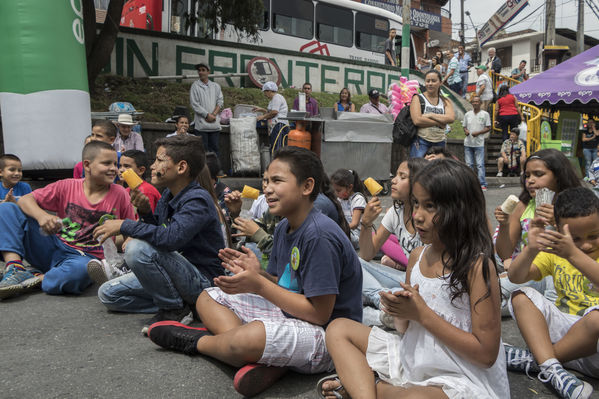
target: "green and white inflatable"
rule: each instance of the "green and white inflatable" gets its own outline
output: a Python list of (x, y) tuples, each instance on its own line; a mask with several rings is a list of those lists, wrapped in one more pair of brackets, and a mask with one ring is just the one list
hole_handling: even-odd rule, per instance
[(84, 139), (91, 131), (90, 100), (87, 79), (81, 0), (4, 0), (0, 2), (0, 108), (5, 152), (17, 154), (22, 160), (24, 169), (71, 169), (80, 159)]

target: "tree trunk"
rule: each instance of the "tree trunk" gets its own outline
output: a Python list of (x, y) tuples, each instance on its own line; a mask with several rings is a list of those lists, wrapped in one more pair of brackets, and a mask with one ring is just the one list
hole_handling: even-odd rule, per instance
[(119, 30), (119, 25), (122, 12), (123, 6), (125, 0), (111, 0), (108, 7), (106, 17), (99, 34), (97, 32), (94, 0), (83, 0), (83, 7), (86, 51), (88, 80), (90, 93), (95, 92), (95, 81), (100, 72), (106, 65), (109, 61)]

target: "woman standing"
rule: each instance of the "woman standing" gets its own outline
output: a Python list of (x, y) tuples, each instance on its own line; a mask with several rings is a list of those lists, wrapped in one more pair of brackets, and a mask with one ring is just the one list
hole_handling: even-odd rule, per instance
[(356, 105), (351, 102), (351, 95), (348, 89), (347, 88), (343, 88), (340, 93), (339, 96), (339, 100), (336, 104), (337, 108), (337, 111), (342, 112), (355, 112), (355, 106)]
[(517, 128), (520, 122), (524, 119), (521, 111), (518, 105), (517, 100), (513, 95), (509, 93), (509, 87), (504, 85), (500, 87), (495, 109), (495, 120), (501, 129), (502, 131), (502, 141), (509, 140), (509, 135), (508, 126), (510, 130)]
[[(418, 129), (417, 136), (410, 148), (410, 157), (415, 158), (422, 158), (430, 147), (436, 146), (445, 147), (446, 138), (445, 129), (447, 124), (451, 124), (455, 119), (455, 115), (452, 103), (444, 98), (440, 92), (442, 77), (440, 73), (436, 70), (430, 70), (425, 75), (425, 84), (426, 90), (422, 95), (414, 96), (410, 105), (410, 113), (413, 123)], [(424, 109), (421, 105), (424, 100)]]

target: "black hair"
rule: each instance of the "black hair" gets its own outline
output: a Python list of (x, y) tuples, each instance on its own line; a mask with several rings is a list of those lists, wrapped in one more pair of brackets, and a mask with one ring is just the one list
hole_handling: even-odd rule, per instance
[(200, 137), (192, 136), (173, 136), (156, 140), (154, 144), (157, 148), (164, 147), (167, 156), (169, 156), (175, 164), (183, 160), (187, 163), (189, 170), (189, 177), (195, 180), (205, 164), (206, 158), (202, 141)]
[(189, 117), (186, 115), (179, 115), (174, 118), (175, 122), (175, 123), (179, 123), (180, 119), (182, 118), (186, 118), (188, 121), (189, 123)]
[(101, 120), (96, 120), (93, 125), (93, 127), (99, 127), (103, 129), (104, 133), (105, 133), (110, 137), (116, 137), (117, 133), (117, 129), (113, 122), (103, 119)]
[(599, 199), (592, 190), (581, 186), (581, 187), (568, 188), (557, 195), (554, 206), (554, 216), (557, 225), (562, 218), (575, 218), (589, 216), (596, 213), (599, 213)]
[[(443, 78), (441, 74), (438, 70), (434, 69), (430, 69), (425, 73), (424, 78), (424, 80), (426, 80), (426, 76), (430, 74), (436, 74), (440, 82), (443, 82)], [(441, 90), (442, 84), (441, 84), (438, 89), (438, 96), (441, 101), (445, 104), (446, 100), (441, 94)]]
[[(433, 221), (437, 234), (444, 247), (441, 257), (443, 265), (443, 275), (451, 272), (447, 279), (452, 301), (464, 294), (470, 294), (469, 275), (480, 259), (482, 260), (482, 275), (487, 288), (486, 294), (477, 299), (477, 303), (489, 297), (491, 292), (490, 281), (491, 270), (497, 274), (492, 238), (487, 226), (487, 222), (485, 198), (476, 175), (466, 164), (450, 159), (442, 159), (429, 163), (417, 173), (413, 180), (414, 184), (418, 183), (426, 190), (436, 209)], [(413, 184), (410, 197), (413, 205)]]
[(330, 179), (331, 183), (332, 183), (341, 187), (348, 188), (352, 185), (353, 192), (361, 193), (367, 199), (367, 193), (365, 188), (358, 174), (355, 170), (347, 169), (339, 169), (332, 174)]
[[(409, 173), (409, 186), (412, 187), (416, 174), (430, 162), (423, 158), (410, 158), (406, 160)], [(409, 200), (407, 203), (403, 203), (403, 201), (398, 200), (394, 200), (393, 203), (395, 212), (399, 215), (399, 208), (408, 206), (411, 210), (411, 204)], [(409, 212), (409, 220), (404, 220), (404, 224), (411, 223), (413, 227), (412, 212)]]
[(314, 186), (309, 198), (313, 203), (319, 193), (321, 188), (324, 171), (321, 160), (311, 151), (300, 147), (289, 146), (287, 147), (283, 147), (276, 151), (273, 156), (273, 161), (277, 160), (288, 163), (291, 173), (296, 177), (298, 184), (301, 184), (311, 177), (314, 181)]
[(219, 204), (219, 203), (214, 186), (211, 181), (210, 172), (207, 165), (204, 166), (198, 175), (196, 180), (209, 194), (216, 208), (218, 215), (220, 223), (225, 226), (226, 239), (225, 243), (226, 247), (230, 247), (232, 242), (230, 228), (229, 224), (224, 216), (223, 212)]
[(350, 237), (351, 231), (349, 227), (349, 224), (346, 219), (341, 205), (331, 186), (330, 181), (326, 173), (323, 172), (321, 187), (321, 191), (335, 206), (337, 213), (337, 222), (340, 227), (347, 236), (349, 239)]
[(116, 151), (111, 145), (105, 142), (99, 141), (91, 141), (83, 147), (82, 154), (82, 161), (88, 160), (89, 161), (93, 161), (98, 155), (102, 150)]
[(20, 162), (18, 163), (22, 163), (19, 157), (13, 154), (4, 154), (0, 156), (0, 169), (4, 169), (6, 165), (6, 161), (10, 160)]
[(302, 91), (303, 89), (307, 84), (308, 86), (309, 84), (310, 88), (312, 88), (312, 84), (309, 82), (305, 82), (302, 86)]
[(520, 63), (524, 63), (527, 64), (527, 61), (525, 60), (521, 60)]
[(524, 162), (523, 169), (525, 173), (520, 176), (522, 191), (519, 196), (520, 201), (527, 205), (532, 198), (526, 187), (526, 168), (529, 161), (536, 160), (542, 161), (545, 165), (554, 175), (557, 184), (557, 193), (572, 187), (580, 187), (581, 185), (580, 181), (570, 162), (563, 153), (555, 149), (543, 149), (534, 153)]
[(432, 155), (436, 155), (441, 154), (446, 158), (450, 159), (454, 159), (454, 155), (444, 147), (438, 146), (432, 146), (426, 151), (425, 156)]
[(500, 86), (497, 96), (498, 99), (503, 97), (509, 94), (509, 88), (507, 85), (504, 85)]
[(206, 165), (207, 165), (212, 179), (217, 180), (217, 175), (221, 168), (219, 159), (218, 158), (215, 152), (207, 152), (206, 155)]
[[(144, 175), (149, 169), (150, 165), (150, 161), (147, 154), (143, 151), (139, 150), (127, 150), (120, 155), (131, 158), (135, 161), (135, 163), (138, 168), (143, 167), (145, 168)], [(144, 177), (142, 174), (142, 180)]]

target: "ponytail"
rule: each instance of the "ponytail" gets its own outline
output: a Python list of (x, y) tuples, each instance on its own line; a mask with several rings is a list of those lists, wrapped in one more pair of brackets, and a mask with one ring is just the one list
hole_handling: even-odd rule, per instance
[(323, 173), (322, 181), (321, 186), (321, 191), (328, 199), (332, 201), (335, 206), (338, 215), (337, 222), (340, 227), (349, 239), (350, 237), (350, 230), (349, 225), (344, 215), (343, 209), (332, 188), (330, 183), (331, 183), (326, 173)]

